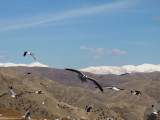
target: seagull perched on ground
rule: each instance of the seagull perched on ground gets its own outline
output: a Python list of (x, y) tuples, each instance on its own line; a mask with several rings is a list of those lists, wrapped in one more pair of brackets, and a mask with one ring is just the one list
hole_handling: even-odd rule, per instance
[(89, 111), (94, 107), (91, 105), (87, 105), (86, 108), (87, 112), (91, 112)]
[(136, 90), (135, 91), (131, 91), (132, 94), (137, 95), (141, 95), (141, 92)]
[(77, 70), (71, 69), (64, 69), (67, 70), (78, 73), (78, 75), (79, 79), (83, 82), (81, 83), (86, 82), (88, 81), (86, 80), (88, 80), (92, 81), (103, 93), (103, 89), (102, 88), (96, 80), (92, 78), (90, 78), (85, 75), (81, 72)]
[(153, 113), (153, 114), (157, 115), (160, 114), (160, 109), (158, 112), (154, 105), (152, 105)]
[(23, 56), (25, 57), (27, 55), (31, 55), (36, 61), (35, 54), (27, 51), (26, 51), (25, 51)]
[(9, 87), (11, 91), (12, 94), (11, 97), (17, 98), (21, 96), (23, 93), (21, 93), (17, 95), (16, 94), (13, 89), (12, 87), (13, 86)]
[(116, 86), (105, 86), (107, 87), (103, 87), (106, 88), (111, 89), (117, 91), (123, 90), (125, 89), (119, 88)]
[(30, 117), (30, 113), (29, 109), (26, 109), (24, 117), (23, 115), (22, 117), (28, 119), (32, 119)]

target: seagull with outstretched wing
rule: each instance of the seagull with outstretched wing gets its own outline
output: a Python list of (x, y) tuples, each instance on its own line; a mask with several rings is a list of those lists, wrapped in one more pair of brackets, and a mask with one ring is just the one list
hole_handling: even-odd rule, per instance
[(92, 81), (103, 93), (103, 88), (102, 88), (100, 84), (99, 86), (99, 84), (95, 79), (91, 78), (88, 77), (81, 72), (77, 70), (73, 69), (64, 69), (66, 70), (78, 73), (79, 77), (78, 75), (79, 79), (83, 82), (81, 83), (86, 82), (88, 81), (86, 80), (88, 80)]
[(31, 55), (36, 61), (35, 54), (27, 51), (26, 51), (25, 51), (23, 55), (25, 57), (27, 55)]
[(14, 91), (12, 86), (10, 87), (9, 87), (11, 91), (11, 95), (12, 93), (11, 97), (17, 98), (24, 94), (25, 93), (16, 94)]
[(116, 86), (107, 86), (103, 88), (106, 88), (117, 91), (123, 90), (125, 89), (119, 88)]
[(120, 76), (124, 76), (129, 74), (131, 73), (125, 73), (123, 74), (118, 75)]
[(32, 119), (30, 117), (30, 113), (29, 109), (26, 109), (24, 117), (23, 115), (22, 117), (28, 119)]

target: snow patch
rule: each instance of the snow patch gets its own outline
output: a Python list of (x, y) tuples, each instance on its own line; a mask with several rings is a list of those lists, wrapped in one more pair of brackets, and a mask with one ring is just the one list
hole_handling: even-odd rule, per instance
[(119, 67), (117, 66), (104, 66), (94, 67), (90, 67), (82, 69), (80, 69), (81, 71), (94, 73), (95, 74), (114, 74), (118, 75), (126, 73), (133, 73), (142, 72), (146, 73), (151, 72), (160, 71), (160, 65), (147, 64), (144, 64), (136, 66), (132, 65), (127, 65)]
[(49, 67), (49, 66), (42, 64), (38, 62), (33, 62), (35, 63), (27, 64), (22, 64), (8, 63), (0, 63), (0, 67), (17, 67), (21, 66), (26, 67)]

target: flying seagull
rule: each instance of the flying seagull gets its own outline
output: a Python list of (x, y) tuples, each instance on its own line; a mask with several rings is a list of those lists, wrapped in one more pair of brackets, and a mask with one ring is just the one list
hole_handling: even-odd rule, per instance
[(39, 94), (43, 94), (42, 91), (37, 91), (34, 93)]
[(35, 54), (27, 51), (26, 51), (25, 51), (23, 56), (25, 57), (27, 55), (31, 55), (36, 61)]
[(43, 104), (45, 104), (47, 100), (46, 98), (42, 103)]
[(21, 93), (17, 95), (14, 91), (12, 87), (13, 86), (10, 87), (11, 93), (12, 95), (10, 96), (16, 98), (20, 97), (23, 93)]
[(87, 105), (86, 108), (87, 112), (91, 112), (89, 111), (94, 107), (91, 105)]
[(119, 88), (116, 86), (105, 86), (107, 87), (103, 87), (106, 88), (111, 89), (117, 91), (123, 90), (125, 89)]
[(91, 78), (88, 77), (81, 72), (77, 70), (71, 69), (64, 69), (67, 70), (78, 73), (78, 75), (79, 79), (83, 82), (81, 83), (86, 82), (88, 81), (86, 80), (88, 80), (92, 81), (103, 93), (103, 89), (95, 79)]
[(125, 73), (123, 74), (118, 75), (120, 76), (124, 76), (129, 74), (131, 73)]
[(136, 90), (135, 91), (131, 91), (132, 94), (137, 95), (141, 95), (141, 92)]
[(157, 110), (154, 105), (152, 105), (153, 113), (153, 114), (157, 115), (160, 114), (160, 111), (157, 111)]
[(29, 109), (26, 109), (24, 117), (23, 115), (22, 117), (28, 119), (32, 119), (30, 117), (30, 113)]

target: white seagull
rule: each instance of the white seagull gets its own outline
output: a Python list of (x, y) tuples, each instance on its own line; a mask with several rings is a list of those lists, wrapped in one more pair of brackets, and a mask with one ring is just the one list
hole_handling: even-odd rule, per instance
[(17, 98), (21, 96), (23, 93), (21, 93), (17, 95), (16, 94), (13, 89), (11, 85), (10, 89), (12, 94), (11, 97)]
[(117, 91), (123, 90), (125, 89), (119, 88), (116, 86), (105, 86), (107, 87), (103, 87), (106, 88), (111, 89)]
[(89, 80), (93, 82), (100, 90), (101, 91), (103, 92), (103, 88), (102, 88), (100, 84), (99, 86), (99, 84), (95, 79), (91, 78), (88, 77), (81, 72), (77, 70), (73, 69), (64, 69), (67, 70), (78, 73), (78, 75), (79, 79), (83, 82), (81, 83), (86, 82), (88, 81), (86, 80)]
[(10, 87), (11, 93), (12, 93), (11, 97), (16, 97), (16, 93), (14, 91), (12, 87)]
[(159, 110), (158, 112), (154, 105), (152, 105), (153, 113), (153, 114), (158, 115), (160, 112)]
[(23, 115), (22, 117), (28, 119), (32, 119), (30, 117), (30, 113), (29, 109), (26, 109), (24, 117)]
[(39, 94), (43, 94), (42, 91), (37, 91), (34, 93)]
[(47, 100), (46, 98), (42, 103), (43, 104), (45, 104)]
[(31, 55), (36, 61), (35, 54), (27, 51), (26, 51), (25, 51), (23, 56), (25, 57), (27, 55)]
[(136, 90), (135, 91), (131, 91), (132, 94), (137, 95), (141, 95), (141, 92)]

